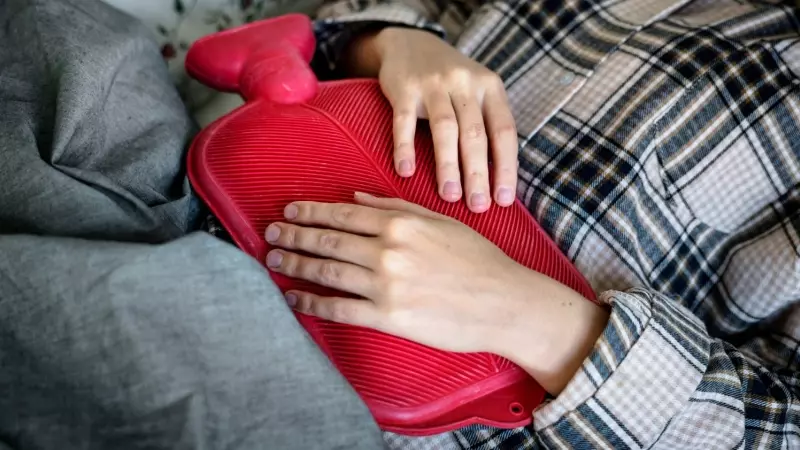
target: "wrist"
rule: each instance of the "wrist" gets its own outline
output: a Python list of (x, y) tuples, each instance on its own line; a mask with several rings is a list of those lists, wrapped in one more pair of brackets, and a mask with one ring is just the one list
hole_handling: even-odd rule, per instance
[(526, 269), (515, 295), (517, 300), (503, 303), (515, 307), (514, 322), (502, 332), (493, 352), (510, 360), (524, 369), (552, 395), (558, 395), (579, 369), (607, 325), (609, 314), (607, 309), (590, 301), (571, 289), (541, 274)]

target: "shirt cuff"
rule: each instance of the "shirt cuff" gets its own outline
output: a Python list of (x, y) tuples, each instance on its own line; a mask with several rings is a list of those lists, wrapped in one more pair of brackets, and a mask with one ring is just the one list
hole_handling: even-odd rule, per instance
[(326, 62), (329, 70), (334, 71), (342, 53), (353, 37), (365, 31), (388, 26), (410, 27), (429, 31), (443, 38), (445, 37), (444, 29), (437, 23), (427, 19), (422, 13), (406, 6), (393, 4), (372, 6), (362, 11), (354, 11), (331, 18), (322, 18), (314, 22), (314, 28), (320, 53)]
[(643, 447), (654, 441), (672, 418), (682, 410), (700, 383), (709, 360), (710, 339), (702, 322), (678, 303), (659, 294), (640, 289), (635, 289), (627, 292), (609, 291), (600, 295), (600, 302), (610, 305), (612, 309), (608, 325), (579, 371), (557, 398), (541, 406), (534, 414), (534, 426), (540, 439), (550, 448), (573, 447)]

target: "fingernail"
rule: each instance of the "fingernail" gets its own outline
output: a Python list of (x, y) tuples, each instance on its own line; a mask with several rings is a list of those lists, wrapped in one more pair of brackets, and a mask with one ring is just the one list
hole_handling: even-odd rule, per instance
[(504, 205), (508, 205), (512, 203), (514, 199), (514, 195), (511, 189), (507, 187), (501, 187), (497, 193), (497, 202)]
[(354, 193), (355, 197), (370, 198), (375, 198), (373, 195), (366, 193), (358, 191), (357, 191)]
[(399, 174), (402, 176), (409, 176), (412, 174), (413, 168), (411, 161), (407, 160), (408, 159), (404, 159), (399, 162)]
[(473, 193), (470, 198), (470, 203), (472, 207), (476, 208), (480, 208), (484, 207), (488, 205), (488, 197), (483, 193)]
[(290, 308), (294, 308), (297, 304), (298, 299), (296, 295), (291, 293), (289, 293), (285, 295), (285, 300), (287, 304)]
[(280, 231), (279, 227), (273, 224), (274, 225), (269, 225), (266, 230), (266, 240), (269, 242), (276, 242), (280, 235)]
[(448, 181), (444, 184), (443, 191), (444, 196), (449, 197), (457, 197), (461, 194), (461, 189), (458, 183), (453, 181)]
[(270, 251), (267, 256), (267, 266), (271, 268), (276, 268), (280, 266), (283, 260), (283, 256), (281, 252), (275, 251)]
[(298, 213), (298, 209), (294, 204), (290, 204), (285, 207), (284, 213), (284, 217), (287, 219), (293, 219), (297, 217)]

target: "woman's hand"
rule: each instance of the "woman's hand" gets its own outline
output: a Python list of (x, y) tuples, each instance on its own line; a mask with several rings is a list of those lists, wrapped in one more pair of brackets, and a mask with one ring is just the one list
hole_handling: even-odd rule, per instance
[[(511, 205), (515, 197), (517, 173), (517, 137), (515, 125), (507, 100), (504, 85), (496, 74), (461, 53), (438, 37), (426, 31), (402, 28), (386, 28), (375, 34), (363, 36), (352, 43), (346, 58), (347, 65), (355, 75), (377, 75), (382, 89), (394, 110), (394, 160), (397, 173), (407, 178), (415, 172), (414, 138), (417, 118), (429, 119), (434, 145), (439, 194), (446, 201), (458, 201), (466, 191), (467, 204), (473, 212), (483, 212), (489, 208), (493, 191), (495, 203), (504, 206)], [(488, 159), (490, 147), (493, 155), (494, 187), (490, 191)]]
[(291, 291), (286, 294), (288, 304), (303, 313), (334, 321), (372, 328), (444, 350), (463, 352), (492, 352), (506, 357), (525, 368), (551, 393), (559, 392), (578, 368), (604, 327), (604, 310), (557, 282), (517, 264), (495, 246), (470, 228), (454, 220), (398, 199), (380, 199), (364, 194), (356, 194), (357, 205), (298, 202), (288, 205), (285, 210), (286, 223), (271, 224), (266, 231), (266, 240), (280, 249), (268, 253), (267, 265), (277, 272), (357, 295), (364, 298), (322, 297), (306, 292)]

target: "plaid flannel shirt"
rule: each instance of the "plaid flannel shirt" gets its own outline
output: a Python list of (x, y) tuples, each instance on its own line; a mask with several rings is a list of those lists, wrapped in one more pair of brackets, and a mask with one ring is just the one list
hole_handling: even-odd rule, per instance
[(520, 137), (518, 196), (611, 307), (612, 317), (590, 356), (560, 396), (537, 409), (532, 426), (511, 431), (475, 426), (439, 436), (414, 438), (385, 433), (389, 447), (410, 449), (583, 448), (656, 448), (661, 449), (800, 448), (800, 77), (800, 14), (794, 2), (727, 0), (529, 0), (522, 1), (348, 0), (327, 2), (320, 11), (316, 28), (322, 52), (333, 67), (348, 39), (365, 26), (396, 25), (426, 29), (445, 37), (458, 49), (497, 72), (505, 82)]

